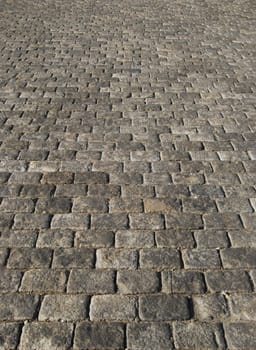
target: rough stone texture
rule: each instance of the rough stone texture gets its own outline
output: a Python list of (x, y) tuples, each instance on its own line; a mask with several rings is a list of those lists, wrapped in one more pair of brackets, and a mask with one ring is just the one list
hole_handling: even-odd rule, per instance
[(139, 350), (145, 349), (158, 350), (169, 350), (174, 349), (173, 346), (170, 327), (168, 324), (160, 323), (138, 323), (140, 324), (133, 323), (129, 323), (127, 330), (128, 344), (128, 349)]
[(0, 304), (0, 349), (42, 349), (131, 350), (142, 349), (209, 350), (214, 349), (255, 350), (256, 226), (256, 154), (255, 93), (256, 89), (255, 42), (255, 1), (203, 0), (126, 0), (96, 1), (82, 0), (6, 1), (0, 3)]
[(39, 316), (39, 321), (69, 321), (82, 320), (87, 318), (88, 297), (81, 295), (46, 295), (43, 300), (40, 311)]
[(256, 339), (255, 335), (256, 327), (255, 323), (229, 323), (225, 325), (225, 332), (227, 340), (227, 342), (230, 348), (235, 350), (246, 349), (244, 350), (254, 349), (256, 345)]
[(71, 344), (72, 340), (73, 325), (71, 323), (49, 322), (35, 322), (31, 323), (27, 323), (24, 327), (22, 332), (21, 343), (20, 348), (26, 350), (32, 350), (30, 349), (39, 350), (46, 350), (50, 349), (55, 350), (65, 350), (69, 349)]
[(124, 347), (124, 336), (125, 338), (124, 329), (124, 325), (120, 323), (99, 323), (93, 324), (83, 323), (79, 323), (76, 328), (75, 338), (74, 343), (74, 348), (77, 349), (89, 348), (102, 349), (110, 349), (108, 348), (123, 349)]
[(19, 323), (1, 323), (0, 326), (0, 349), (5, 349), (14, 350), (16, 349), (19, 342), (20, 331), (23, 324)]
[(185, 320), (190, 318), (189, 303), (188, 299), (182, 296), (164, 295), (152, 295), (148, 296), (143, 296), (139, 298), (139, 313), (142, 320), (146, 320), (151, 321), (153, 320), (158, 321), (165, 320), (163, 321), (172, 320)]
[(145, 270), (137, 271), (128, 271), (124, 270), (119, 272), (118, 271), (117, 280), (118, 291), (123, 294), (128, 294), (149, 293), (153, 293), (158, 291), (159, 287), (159, 276), (154, 272)]
[(179, 350), (203, 350), (207, 349), (211, 350), (220, 349), (226, 349), (225, 345), (224, 336), (221, 324), (215, 323), (206, 323), (196, 322), (186, 323), (178, 322), (174, 324), (174, 340), (175, 348)]
[(4, 294), (0, 296), (0, 301), (1, 305), (0, 314), (0, 321), (17, 321), (21, 320), (32, 319), (36, 311), (37, 305), (39, 301), (38, 297), (34, 295), (14, 294)]
[(113, 271), (103, 270), (74, 269), (71, 272), (69, 279), (67, 290), (68, 293), (82, 293), (80, 292), (91, 294), (109, 294), (115, 292), (115, 285), (114, 281), (115, 279), (115, 275)]
[(93, 296), (92, 299), (90, 309), (90, 318), (92, 321), (107, 320), (130, 321), (135, 319), (136, 313), (136, 299), (133, 297), (127, 296), (107, 295), (102, 296)]

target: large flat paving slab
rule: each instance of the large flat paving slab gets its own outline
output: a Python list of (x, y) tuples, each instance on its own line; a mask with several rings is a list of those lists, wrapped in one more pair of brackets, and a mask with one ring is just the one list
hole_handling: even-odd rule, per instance
[(254, 0), (94, 0), (43, 0), (0, 0), (0, 349), (7, 350), (151, 350), (211, 350), (215, 349), (256, 350), (256, 63), (256, 4)]

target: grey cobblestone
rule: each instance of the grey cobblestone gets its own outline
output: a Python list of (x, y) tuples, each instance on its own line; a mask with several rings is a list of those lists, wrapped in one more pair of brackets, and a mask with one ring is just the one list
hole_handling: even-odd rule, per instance
[(52, 0), (38, 1), (27, 0), (9, 1), (0, 4), (0, 265), (0, 349), (9, 350), (94, 349), (115, 350), (155, 349), (196, 350), (226, 349), (252, 350), (256, 347), (255, 334), (256, 242), (255, 121), (255, 1), (221, 0), (126, 1)]

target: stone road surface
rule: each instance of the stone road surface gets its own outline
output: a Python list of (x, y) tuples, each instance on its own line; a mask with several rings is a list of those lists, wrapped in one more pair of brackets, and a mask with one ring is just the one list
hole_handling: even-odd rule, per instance
[(93, 349), (165, 350), (256, 349), (256, 85), (256, 2), (252, 0), (33, 0), (0, 0), (0, 227), (0, 350), (38, 350)]

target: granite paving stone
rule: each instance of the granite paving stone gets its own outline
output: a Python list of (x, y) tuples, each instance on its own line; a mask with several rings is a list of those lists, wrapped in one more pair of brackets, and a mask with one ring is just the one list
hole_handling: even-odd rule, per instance
[(2, 0), (0, 6), (0, 349), (7, 350), (166, 350), (252, 350), (256, 348), (255, 316), (256, 264), (256, 125), (255, 0), (249, 0), (113, 0), (109, 1), (69, 0)]

